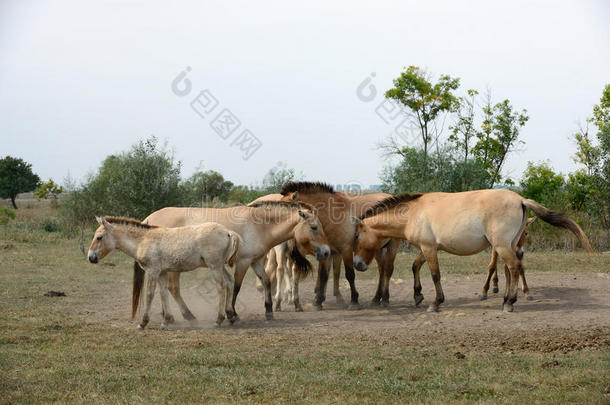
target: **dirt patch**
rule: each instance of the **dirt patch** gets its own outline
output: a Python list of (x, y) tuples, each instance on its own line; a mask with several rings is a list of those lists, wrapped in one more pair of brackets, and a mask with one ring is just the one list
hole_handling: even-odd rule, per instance
[[(527, 301), (521, 293), (513, 313), (502, 313), (502, 294), (491, 294), (487, 301), (479, 301), (479, 294), (484, 281), (482, 277), (442, 277), (446, 300), (439, 313), (426, 313), (427, 304), (435, 297), (432, 281), (423, 279), (425, 300), (419, 307), (414, 306), (411, 280), (392, 279), (390, 305), (386, 308), (372, 306), (369, 301), (376, 287), (376, 280), (357, 280), (362, 310), (348, 310), (341, 304), (337, 304), (329, 286), (330, 295), (322, 312), (313, 309), (313, 281), (309, 279), (301, 285), (301, 301), (306, 312), (295, 312), (294, 307), (284, 303), (284, 311), (274, 313), (275, 320), (265, 321), (262, 295), (251, 282), (243, 286), (236, 307), (241, 319), (240, 324), (230, 326), (227, 322), (218, 332), (223, 339), (242, 339), (244, 335), (269, 339), (317, 340), (321, 342), (338, 339), (347, 344), (351, 342), (366, 342), (377, 345), (398, 344), (408, 347), (422, 348), (444, 346), (453, 353), (468, 355), (468, 351), (479, 349), (498, 352), (521, 350), (540, 352), (569, 351), (587, 349), (610, 349), (610, 278), (607, 273), (574, 275), (566, 274), (527, 274), (533, 300)], [(171, 300), (171, 310), (178, 321), (170, 329), (179, 330), (212, 330), (215, 321), (216, 291), (206, 287), (209, 283), (192, 280), (183, 282), (183, 296), (198, 320), (191, 322), (181, 321), (178, 306)], [(129, 303), (128, 294), (94, 315), (107, 318), (131, 328), (136, 326), (128, 318)], [(157, 296), (150, 328), (158, 328), (161, 319), (159, 300)], [(342, 285), (341, 290), (343, 297), (349, 298), (348, 286)]]
[(66, 295), (65, 293), (60, 291), (56, 291), (50, 290), (44, 294), (44, 296), (49, 297), (65, 297)]

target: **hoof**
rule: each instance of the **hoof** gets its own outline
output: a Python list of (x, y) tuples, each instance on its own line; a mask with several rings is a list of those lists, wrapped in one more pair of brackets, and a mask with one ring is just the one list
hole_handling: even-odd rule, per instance
[(371, 302), (371, 306), (374, 307), (380, 306), (381, 304), (380, 300), (377, 299), (373, 299)]
[(303, 312), (303, 310), (302, 306), (298, 305), (299, 306), (295, 306), (295, 312)]
[(221, 326), (217, 321), (215, 324), (214, 322), (213, 328), (215, 329), (219, 329)]
[(389, 302), (387, 301), (382, 301), (381, 303), (381, 307), (386, 308), (390, 307), (389, 306)]
[(141, 331), (145, 329), (145, 326), (141, 325), (140, 323), (137, 327), (138, 328), (136, 329)]
[(341, 305), (345, 305), (345, 300), (343, 299), (341, 295), (337, 295), (339, 296), (336, 296), (336, 304)]
[(493, 293), (497, 293), (499, 292), (499, 288), (497, 287), (493, 287), (492, 291)]
[(358, 303), (350, 303), (348, 307), (349, 310), (358, 310), (362, 309), (362, 306)]
[(160, 326), (160, 330), (167, 330), (168, 328), (168, 324), (166, 323), (162, 323)]
[[(314, 304), (313, 307), (314, 310), (317, 311), (321, 311), (323, 310), (323, 306), (320, 304)], [(302, 307), (301, 310), (302, 312)]]
[(281, 304), (276, 304), (275, 307), (274, 311), (280, 312), (282, 311)]
[(274, 319), (273, 314), (272, 312), (267, 312), (269, 313), (265, 313), (265, 316), (266, 320), (272, 320)]
[(479, 299), (482, 301), (487, 300), (488, 296), (486, 295), (479, 295)]
[(238, 324), (240, 321), (240, 319), (238, 315), (235, 315), (234, 317), (229, 320), (230, 324)]
[(438, 312), (438, 306), (435, 306), (431, 305), (427, 308), (427, 312), (431, 313), (434, 312)]
[[(191, 321), (196, 319), (196, 318), (190, 311), (188, 312), (183, 314), (183, 318), (188, 321)], [(173, 321), (173, 316), (172, 318), (172, 323)]]
[(167, 325), (175, 323), (175, 320), (173, 316), (171, 315), (169, 315), (164, 318), (164, 324)]
[(504, 312), (508, 313), (513, 312), (514, 309), (512, 305), (505, 305), (503, 308), (503, 312)]
[(418, 295), (420, 296), (415, 296), (414, 298), (416, 308), (420, 303), (424, 300), (424, 296), (422, 295)]
[(532, 296), (527, 296), (527, 300), (530, 301), (532, 301), (536, 299)]

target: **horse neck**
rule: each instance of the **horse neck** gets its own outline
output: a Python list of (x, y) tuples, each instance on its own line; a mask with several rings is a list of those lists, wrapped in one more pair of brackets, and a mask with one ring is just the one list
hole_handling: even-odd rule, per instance
[[(294, 237), (295, 228), (299, 223), (300, 217), (297, 211), (286, 208), (278, 208), (280, 207), (265, 211), (261, 211), (262, 219), (260, 214), (255, 223), (259, 230), (259, 234), (262, 241), (266, 242), (265, 244), (272, 247)], [(264, 210), (264, 208), (259, 208), (256, 210)]]
[(400, 212), (393, 208), (373, 216), (364, 219), (363, 222), (376, 232), (380, 237), (387, 238), (397, 238), (404, 239), (406, 234), (406, 229), (409, 221), (408, 214)]
[(356, 216), (353, 199), (346, 194), (339, 192), (331, 194), (329, 193), (319, 193), (305, 194), (299, 197), (299, 200), (309, 204), (315, 208), (318, 217), (325, 230), (331, 225), (335, 225), (347, 221), (351, 221), (351, 216)]
[(115, 239), (115, 247), (132, 258), (136, 258), (139, 245), (147, 234), (148, 229), (144, 229), (122, 225), (114, 225), (113, 235)]

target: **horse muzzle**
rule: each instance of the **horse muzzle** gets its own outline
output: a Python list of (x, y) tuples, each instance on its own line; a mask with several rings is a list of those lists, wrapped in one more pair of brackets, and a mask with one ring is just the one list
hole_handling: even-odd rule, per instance
[(322, 245), (315, 248), (315, 254), (316, 260), (323, 260), (327, 259), (330, 255), (330, 248), (326, 245)]
[(89, 252), (88, 255), (88, 260), (91, 261), (89, 262), (94, 264), (98, 263), (99, 259), (97, 253), (93, 252)]
[(366, 271), (368, 267), (368, 266), (364, 260), (359, 256), (355, 256), (354, 259), (354, 266), (356, 270), (361, 271)]

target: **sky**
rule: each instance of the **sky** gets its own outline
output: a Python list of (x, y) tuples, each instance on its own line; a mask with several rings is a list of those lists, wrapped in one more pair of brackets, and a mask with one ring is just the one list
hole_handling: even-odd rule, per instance
[(610, 77), (610, 3), (606, 1), (370, 1), (312, 1), (295, 3), (283, 1), (175, 2), (129, 1), (0, 1), (0, 154), (24, 158), (43, 179), (63, 180), (67, 175), (78, 181), (97, 168), (107, 155), (124, 151), (138, 141), (153, 135), (171, 146), (186, 178), (197, 169), (218, 171), (236, 184), (256, 185), (277, 162), (285, 162), (308, 179), (337, 183), (378, 184), (380, 172), (389, 161), (377, 149), (377, 144), (393, 132), (396, 122), (383, 117), (383, 94), (406, 66), (418, 65), (435, 76), (446, 74), (461, 78), (460, 95), (471, 87), (482, 92), (489, 88), (495, 102), (508, 98), (516, 109), (527, 109), (530, 119), (522, 131), (523, 146), (507, 160), (504, 174), (518, 180), (528, 161), (547, 161), (563, 174), (578, 168), (572, 159), (576, 147), (569, 136), (589, 117)]

